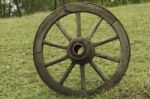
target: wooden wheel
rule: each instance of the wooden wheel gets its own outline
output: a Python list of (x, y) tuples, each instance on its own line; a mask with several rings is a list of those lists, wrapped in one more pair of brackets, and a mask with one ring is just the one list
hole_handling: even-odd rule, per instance
[[(116, 85), (121, 80), (125, 73), (127, 69), (129, 63), (130, 57), (130, 46), (128, 37), (125, 30), (122, 25), (119, 21), (114, 15), (104, 8), (100, 6), (92, 4), (86, 3), (71, 3), (73, 4), (68, 4), (56, 10), (46, 18), (40, 26), (37, 32), (34, 43), (34, 48), (33, 52), (35, 65), (39, 75), (48, 87), (61, 94), (68, 95), (73, 95), (77, 96), (86, 95), (92, 95), (92, 94), (101, 92), (103, 90), (107, 90), (112, 87)], [(102, 21), (106, 21), (113, 29), (115, 31), (115, 35), (113, 37), (107, 38), (105, 40), (97, 42), (92, 42), (91, 39)], [(98, 16), (98, 20), (92, 29), (87, 36), (88, 37), (84, 37), (82, 36), (81, 25), (81, 13), (84, 13), (82, 12), (93, 14)], [(98, 57), (107, 60), (112, 61), (118, 64), (118, 65), (115, 71), (111, 77), (107, 77), (102, 73), (100, 68), (94, 63), (93, 59), (94, 57)], [(115, 41), (117, 39), (120, 44), (121, 53), (120, 51), (120, 57), (114, 57), (95, 51), (96, 47)], [(85, 75), (86, 64), (89, 64), (97, 74), (103, 81), (103, 83), (95, 88), (91, 89), (87, 89), (86, 86), (86, 73)], [(59, 20), (70, 14), (75, 14), (76, 16), (77, 30), (76, 38), (71, 37), (60, 22)], [(69, 42), (69, 44), (67, 45), (56, 44), (49, 41), (45, 39), (49, 31), (53, 25), (56, 25), (57, 27), (62, 33)], [(81, 85), (80, 89), (73, 89), (69, 87), (64, 85), (64, 83), (67, 79), (72, 70), (75, 66), (77, 63), (80, 67), (80, 79), (81, 77), (80, 83)], [(47, 69), (60, 62), (64, 61), (66, 60), (70, 60), (71, 64), (66, 68), (66, 72), (63, 74), (62, 78), (58, 81), (54, 80), (51, 74), (52, 73), (49, 73)], [(53, 47), (57, 49), (62, 49), (66, 51), (65, 55), (55, 60), (46, 63), (44, 60), (43, 51), (43, 47), (45, 46), (49, 46)], [(82, 49), (81, 53), (78, 51)]]

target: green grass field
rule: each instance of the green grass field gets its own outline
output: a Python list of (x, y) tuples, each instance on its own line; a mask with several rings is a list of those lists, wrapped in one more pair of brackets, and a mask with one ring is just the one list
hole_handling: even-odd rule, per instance
[[(107, 8), (111, 11), (116, 15), (123, 24), (127, 31), (131, 42), (132, 54), (131, 61), (128, 70), (126, 74), (120, 83), (116, 86), (110, 90), (106, 92), (104, 92), (100, 95), (98, 94), (94, 96), (81, 98), (79, 97), (68, 97), (60, 95), (56, 93), (47, 87), (40, 79), (38, 75), (34, 66), (32, 52), (34, 37), (39, 25), (42, 21), (50, 12), (43, 12), (32, 15), (19, 18), (4, 19), (0, 19), (0, 99), (150, 99), (150, 49), (150, 3), (145, 4), (133, 5), (115, 7), (113, 8)], [(83, 22), (87, 22), (82, 29), (85, 34), (86, 34), (88, 30), (90, 25), (94, 22), (95, 16), (87, 16), (83, 14), (84, 19)], [(106, 29), (105, 27), (110, 28), (105, 23), (101, 26), (102, 28), (103, 34), (95, 36), (94, 40), (98, 40), (102, 37), (106, 37), (112, 33), (113, 33), (111, 29)], [(115, 44), (108, 44), (108, 46), (104, 46), (101, 50), (105, 52), (110, 51), (110, 53), (114, 55), (119, 54), (112, 51), (119, 48), (117, 41)], [(61, 42), (66, 43), (65, 39), (61, 39), (63, 35), (56, 34), (60, 32), (54, 28), (52, 31), (54, 33), (47, 39), (52, 39)], [(72, 37), (75, 30), (71, 27), (70, 23), (74, 26), (74, 23), (70, 21), (75, 17), (71, 16), (67, 16), (69, 17), (63, 20), (69, 20), (68, 22), (61, 20), (69, 28)], [(74, 80), (78, 80), (78, 73), (74, 70), (72, 74), (73, 78), (71, 78), (68, 82), (69, 85), (75, 84), (75, 87), (78, 87), (78, 83), (75, 83)], [(102, 66), (111, 65), (115, 67), (115, 64), (101, 60), (95, 59), (96, 62)], [(60, 53), (63, 54), (62, 51), (59, 51), (51, 49), (50, 58), (56, 58)], [(109, 66), (101, 68), (109, 75), (115, 70)], [(59, 71), (57, 76), (59, 78), (64, 68), (60, 70), (57, 66), (50, 72), (55, 72)], [(64, 62), (58, 65), (66, 66), (68, 62)], [(94, 75), (88, 78), (90, 80), (96, 79)], [(45, 58), (48, 57), (47, 53), (48, 53), (46, 49), (46, 54)], [(101, 28), (97, 31), (97, 32), (101, 31)], [(110, 34), (105, 34), (109, 31)], [(90, 84), (89, 82), (89, 86), (93, 86)], [(75, 69), (78, 71), (78, 68)]]

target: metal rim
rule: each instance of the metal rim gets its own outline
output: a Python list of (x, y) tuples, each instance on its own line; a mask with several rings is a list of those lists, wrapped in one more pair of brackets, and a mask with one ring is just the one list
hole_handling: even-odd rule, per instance
[[(117, 84), (121, 80), (125, 73), (127, 69), (129, 63), (130, 57), (130, 46), (128, 37), (125, 30), (122, 25), (119, 21), (114, 15), (104, 8), (103, 7), (92, 4), (86, 3), (73, 3), (64, 6), (56, 10), (45, 19), (39, 28), (36, 35), (34, 43), (34, 48), (33, 52), (35, 65), (38, 72), (41, 78), (45, 83), (48, 86), (52, 89), (61, 94), (68, 95), (73, 95), (77, 96), (84, 95), (91, 95), (95, 93), (101, 92), (102, 90), (106, 90), (112, 87)], [(100, 24), (103, 20), (107, 21), (117, 34), (115, 36), (107, 39), (106, 40), (95, 43), (90, 42), (90, 40)], [(116, 71), (113, 76), (109, 79), (108, 79), (103, 75), (101, 71), (97, 66), (92, 60), (94, 56), (98, 57), (113, 61), (118, 63), (119, 65)], [(99, 16), (98, 20), (94, 27), (87, 37), (88, 38), (82, 38), (80, 19), (80, 13), (82, 12), (86, 12), (94, 14)], [(98, 75), (103, 79), (104, 83), (103, 85), (97, 87), (97, 88), (90, 90), (86, 90), (85, 85), (85, 66), (83, 66), (87, 63), (89, 63)], [(114, 40), (118, 40), (120, 41), (121, 49), (121, 56), (120, 58), (116, 58), (105, 55), (106, 54), (99, 53), (95, 51), (95, 47), (105, 44)], [(48, 66), (52, 65), (70, 58), (72, 62), (68, 68), (62, 79), (61, 79), (59, 83), (54, 80), (48, 72), (47, 69)], [(64, 81), (65, 81), (75, 64), (80, 64), (81, 82), (81, 90), (76, 90), (63, 86)], [(69, 36), (67, 32), (60, 23), (59, 20), (60, 19), (67, 15), (72, 13), (76, 13), (77, 23), (77, 38), (73, 39), (73, 38)], [(45, 40), (45, 38), (49, 30), (53, 25), (54, 23), (60, 30), (69, 42), (70, 42), (68, 46), (60, 45), (49, 42)], [(66, 55), (56, 60), (46, 63), (44, 62), (43, 53), (43, 45), (47, 45), (58, 48), (63, 49), (67, 51)], [(77, 52), (80, 47), (83, 47), (83, 53), (79, 54), (79, 56)]]

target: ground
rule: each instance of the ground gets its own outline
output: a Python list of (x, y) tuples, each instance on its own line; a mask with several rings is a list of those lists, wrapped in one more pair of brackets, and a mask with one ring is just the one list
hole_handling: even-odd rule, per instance
[[(126, 74), (119, 84), (107, 92), (103, 92), (94, 96), (88, 97), (68, 97), (60, 95), (56, 93), (47, 87), (40, 79), (38, 75), (34, 66), (32, 52), (34, 37), (39, 25), (42, 21), (50, 12), (43, 12), (19, 18), (0, 19), (0, 77), (0, 99), (149, 99), (150, 97), (150, 53), (150, 12), (150, 3), (145, 4), (131, 5), (107, 8), (114, 13), (123, 24), (128, 33), (131, 44), (132, 53), (131, 58), (130, 64), (126, 73)], [(86, 22), (90, 22), (93, 17), (88, 17), (84, 15)], [(54, 34), (50, 37), (62, 40), (57, 34)], [(69, 20), (66, 24), (70, 24)], [(52, 53), (56, 53), (54, 49)], [(110, 65), (110, 63), (103, 64), (105, 65), (108, 64)], [(88, 29), (87, 25), (85, 28)], [(61, 63), (64, 65), (66, 63)], [(72, 16), (70, 16), (70, 20)], [(98, 37), (95, 39), (99, 39)], [(56, 71), (51, 71), (54, 72)], [(76, 74), (71, 74), (74, 75)]]

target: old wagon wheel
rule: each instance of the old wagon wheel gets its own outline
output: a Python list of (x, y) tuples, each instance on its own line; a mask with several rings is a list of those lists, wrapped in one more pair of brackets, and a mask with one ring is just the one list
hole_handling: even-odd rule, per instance
[[(45, 19), (39, 28), (36, 35), (34, 45), (34, 60), (36, 68), (41, 78), (46, 84), (48, 86), (52, 89), (61, 94), (68, 95), (73, 95), (77, 96), (84, 95), (91, 95), (95, 93), (101, 92), (102, 90), (106, 90), (112, 87), (117, 84), (121, 80), (125, 73), (127, 69), (129, 63), (130, 55), (130, 46), (128, 37), (125, 30), (122, 25), (119, 21), (114, 15), (104, 8), (100, 6), (92, 4), (86, 3), (73, 3), (71, 4), (65, 5), (62, 7), (56, 10)], [(94, 43), (90, 40), (95, 32), (102, 21), (104, 21), (108, 22), (110, 26), (114, 29), (116, 35), (114, 37), (108, 38), (103, 41), (101, 41)], [(84, 12), (85, 14), (85, 12), (93, 14), (98, 16), (99, 17), (97, 22), (92, 30), (86, 38), (82, 37), (81, 29), (80, 14)], [(118, 63), (118, 67), (117, 67), (115, 72), (110, 78), (106, 77), (105, 76), (98, 67), (93, 61), (93, 57), (98, 57)], [(113, 41), (117, 39), (120, 43), (121, 51), (121, 53), (120, 57), (115, 58), (101, 53), (96, 52), (95, 49), (98, 46), (100, 46)], [(97, 87), (89, 90), (86, 89), (86, 84), (85, 79), (86, 81), (85, 68), (85, 64), (90, 64), (93, 69), (103, 81), (104, 83)], [(80, 65), (81, 82), (81, 89), (76, 90), (63, 85), (72, 69), (75, 67), (75, 63)], [(67, 59), (70, 59), (71, 63), (69, 67), (67, 68), (65, 73), (63, 77), (61, 78), (59, 82), (55, 81), (47, 69), (48, 67), (63, 61)], [(59, 21), (59, 20), (70, 14), (75, 14), (76, 16), (77, 22), (76, 20), (77, 26), (77, 37), (73, 38), (67, 33), (68, 31), (64, 29), (64, 28)], [(58, 28), (63, 34), (69, 42), (68, 46), (53, 43), (46, 40), (45, 39), (49, 31), (53, 25), (56, 25)], [(56, 48), (63, 49), (66, 51), (66, 55), (56, 60), (45, 63), (43, 55), (43, 47), (47, 45)], [(83, 48), (83, 50), (79, 53), (79, 48)]]

